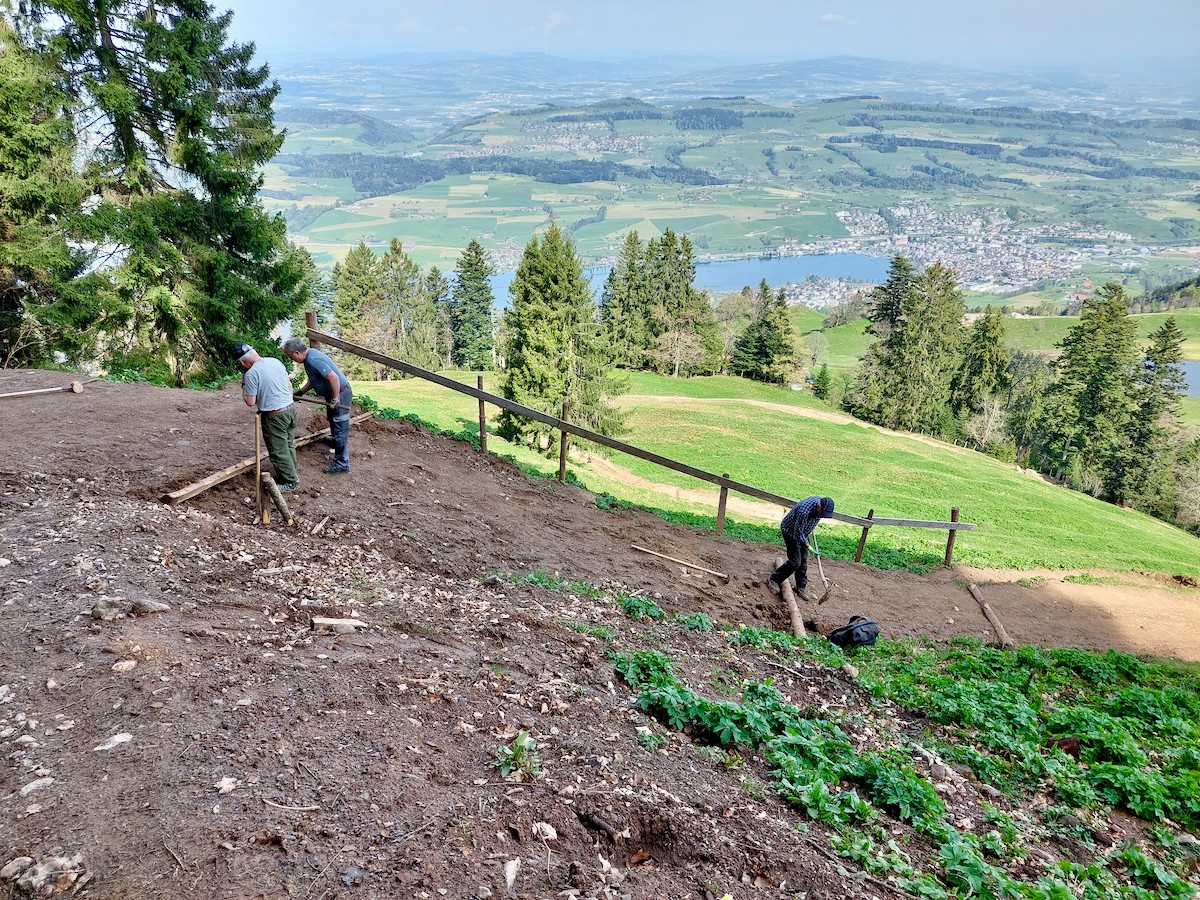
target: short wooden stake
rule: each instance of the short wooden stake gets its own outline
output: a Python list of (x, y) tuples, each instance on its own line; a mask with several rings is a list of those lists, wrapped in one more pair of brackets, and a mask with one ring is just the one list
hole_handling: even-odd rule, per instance
[[(862, 558), (869, 531), (871, 526), (863, 526), (857, 547), (854, 562), (861, 563)], [(870, 509), (866, 517), (868, 519), (873, 519), (874, 510)]]
[[(485, 402), (481, 396), (478, 400), (479, 433), (480, 439), (480, 451), (483, 455), (487, 455), (488, 451), (487, 446), (487, 434), (486, 411)], [(481, 374), (477, 376), (477, 387), (481, 393), (484, 389), (484, 376)]]
[(256, 521), (262, 520), (263, 511), (261, 455), (261, 445), (262, 441), (260, 417), (256, 412), (254, 418), (255, 440), (255, 473), (256, 495)]
[(968, 589), (980, 607), (983, 613), (991, 625), (1001, 648), (1010, 650), (1014, 645), (993, 610), (985, 599), (977, 586), (973, 583), (968, 585)]
[[(309, 310), (305, 312), (306, 329), (315, 331), (317, 324), (315, 311)], [(318, 346), (318, 342), (310, 338), (309, 343), (309, 348), (315, 348)]]
[[(568, 433), (564, 428), (560, 432), (560, 450), (558, 480), (561, 483), (565, 482), (566, 471), (567, 467), (568, 441)], [(568, 421), (569, 403), (569, 399), (564, 399), (562, 409), (562, 414), (561, 419), (564, 424)]]
[[(945, 566), (950, 567), (952, 563), (952, 559), (957, 529), (950, 529), (949, 531), (944, 561)], [(954, 507), (951, 511), (951, 522), (956, 524), (959, 520), (960, 508)]]
[[(721, 536), (724, 530), (728, 492), (728, 486), (722, 485), (720, 489), (716, 526), (716, 532), (717, 536)], [(728, 479), (730, 473), (723, 473), (723, 478)]]

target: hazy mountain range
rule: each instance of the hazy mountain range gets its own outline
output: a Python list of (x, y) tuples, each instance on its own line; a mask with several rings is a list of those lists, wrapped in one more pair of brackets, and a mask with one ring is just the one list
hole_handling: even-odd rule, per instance
[(352, 58), (310, 55), (277, 57), (270, 64), (282, 87), (280, 106), (327, 106), (358, 109), (390, 120), (435, 127), (481, 113), (549, 102), (568, 105), (627, 96), (654, 102), (682, 102), (710, 96), (746, 95), (765, 102), (785, 105), (841, 96), (871, 94), (889, 99), (988, 106), (1013, 105), (1122, 116), (1153, 114), (1194, 116), (1200, 113), (1200, 78), (1194, 61), (1126, 63), (1105, 73), (1062, 68), (1016, 69), (1008, 72), (847, 56), (754, 64), (725, 64), (708, 57), (642, 57), (602, 61), (569, 59), (537, 54), (502, 56), (445, 53), (381, 55)]

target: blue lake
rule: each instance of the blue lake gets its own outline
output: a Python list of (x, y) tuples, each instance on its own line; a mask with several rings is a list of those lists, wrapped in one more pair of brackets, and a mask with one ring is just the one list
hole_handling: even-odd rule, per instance
[[(719, 294), (740, 291), (745, 285), (755, 289), (764, 278), (773, 289), (790, 282), (802, 282), (810, 276), (851, 279), (869, 283), (879, 283), (885, 280), (891, 258), (854, 254), (817, 255), (721, 260), (697, 263), (695, 286)], [(508, 291), (515, 272), (500, 272), (491, 279), (493, 294), (499, 306), (507, 306), (509, 299)], [(612, 267), (590, 267), (586, 272), (597, 297)]]
[(1188, 383), (1188, 387), (1186, 392), (1188, 396), (1200, 396), (1200, 361), (1194, 360), (1186, 360), (1181, 363)]

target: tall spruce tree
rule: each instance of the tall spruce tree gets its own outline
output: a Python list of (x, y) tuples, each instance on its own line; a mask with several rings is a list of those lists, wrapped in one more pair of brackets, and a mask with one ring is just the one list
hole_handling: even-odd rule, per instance
[(489, 279), (496, 273), (481, 244), (473, 238), (462, 252), (456, 265), (450, 310), (450, 321), (453, 338), (453, 355), (455, 366), (474, 370), (494, 368), (495, 364), (492, 312), (494, 297)]
[(934, 263), (920, 274), (902, 301), (899, 317), (888, 340), (892, 359), (892, 427), (928, 433), (942, 433), (948, 430), (950, 390), (951, 381), (959, 363), (963, 333), (962, 321), (965, 307), (952, 270), (940, 263)]
[(1173, 519), (1176, 506), (1176, 485), (1173, 473), (1178, 450), (1183, 443), (1178, 417), (1182, 395), (1188, 385), (1182, 368), (1184, 335), (1178, 327), (1175, 317), (1171, 316), (1150, 336), (1134, 381), (1134, 408), (1123, 467), (1125, 471), (1117, 492), (1118, 498), (1160, 518)]
[(224, 368), (232, 336), (269, 343), (269, 332), (306, 302), (307, 281), (302, 252), (286, 244), (284, 218), (265, 214), (257, 197), (261, 166), (275, 154), (284, 136), (274, 128), (271, 105), (279, 90), (265, 66), (253, 67), (254, 45), (230, 44), (226, 35), (232, 14), (216, 15), (205, 0), (38, 0), (22, 4), (16, 16), (26, 38), (54, 54), (66, 76), (78, 132), (88, 134), (85, 176), (95, 185), (97, 201), (88, 221), (96, 244), (115, 248), (120, 264), (111, 279), (115, 289), (99, 313), (106, 345), (117, 355), (153, 357), (167, 363), (179, 382), (206, 359)]
[(853, 394), (847, 397), (847, 406), (862, 418), (894, 428), (938, 434), (953, 432), (953, 418), (950, 407), (951, 381), (959, 366), (963, 333), (962, 320), (965, 308), (952, 271), (940, 263), (935, 263), (909, 281), (909, 275), (901, 270), (889, 291), (899, 293), (898, 310), (887, 334), (868, 350), (860, 370), (858, 383)]
[(605, 281), (600, 300), (600, 315), (602, 326), (618, 367), (633, 369), (645, 367), (650, 343), (649, 318), (649, 291), (644, 248), (636, 231), (630, 231), (626, 236), (617, 260)]
[[(597, 310), (574, 245), (553, 222), (540, 238), (535, 235), (526, 246), (510, 289), (511, 304), (504, 317), (504, 355), (506, 362), (501, 390), (506, 398), (552, 415), (560, 414), (563, 401), (568, 401), (570, 420), (609, 435), (623, 431), (623, 416), (609, 400), (623, 390), (623, 383), (611, 377), (611, 354), (599, 324)], [(542, 448), (551, 445), (552, 428), (505, 411), (501, 415), (497, 433), (510, 441), (529, 441)]]
[(24, 46), (7, 21), (0, 18), (0, 367), (45, 364), (58, 351), (75, 363), (86, 353), (96, 316), (94, 302), (100, 279), (80, 277), (90, 257), (78, 248), (86, 235), (76, 230), (78, 215), (86, 189), (71, 165), (76, 146), (72, 121), (64, 110), (69, 101), (61, 73), (46, 54), (35, 53)]
[(380, 260), (380, 289), (369, 311), (382, 333), (385, 352), (422, 368), (436, 367), (436, 311), (425, 290), (425, 284), (416, 262), (406, 253), (399, 239), (392, 239), (388, 250)]
[(1009, 364), (1010, 354), (1004, 344), (1005, 327), (1001, 312), (989, 305), (982, 316), (967, 331), (962, 361), (954, 377), (951, 389), (953, 410), (956, 415), (979, 411), (986, 396), (1006, 394), (1010, 386)]
[(649, 280), (649, 320), (652, 343), (648, 356), (656, 368), (675, 377), (715, 371), (720, 367), (721, 343), (712, 309), (706, 295), (694, 288), (695, 271), (694, 252), (690, 240), (667, 229), (661, 238), (649, 240), (646, 256), (647, 275)]
[(781, 385), (796, 371), (794, 330), (787, 314), (786, 296), (784, 290), (773, 291), (765, 279), (761, 283), (754, 304), (754, 317), (735, 345), (729, 367), (732, 374)]
[(882, 339), (888, 337), (896, 326), (901, 314), (904, 301), (914, 286), (917, 276), (915, 269), (909, 260), (903, 255), (893, 256), (885, 283), (875, 288), (866, 298), (866, 313), (872, 324), (870, 330)]
[(439, 366), (443, 368), (450, 368), (453, 363), (453, 334), (451, 326), (451, 306), (452, 296), (450, 284), (438, 267), (434, 266), (425, 274), (424, 289), (435, 311), (435, 350)]
[(332, 276), (336, 289), (336, 293), (332, 308), (334, 325), (339, 335), (347, 335), (355, 330), (362, 315), (364, 306), (374, 294), (379, 293), (381, 280), (381, 261), (363, 241), (352, 248), (344, 259), (334, 265)]
[(1127, 303), (1122, 286), (1109, 282), (1084, 301), (1080, 321), (1060, 343), (1061, 354), (1057, 362), (1059, 377), (1050, 401), (1061, 413), (1050, 442), (1057, 457), (1057, 478), (1069, 478), (1073, 485), (1097, 496), (1116, 496), (1124, 477), (1123, 452), (1136, 403), (1134, 390), (1137, 358), (1136, 325), (1127, 315)]

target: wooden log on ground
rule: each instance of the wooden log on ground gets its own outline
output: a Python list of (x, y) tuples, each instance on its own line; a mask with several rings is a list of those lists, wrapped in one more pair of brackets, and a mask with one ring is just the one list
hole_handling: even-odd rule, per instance
[(352, 633), (357, 629), (367, 627), (367, 623), (357, 619), (314, 616), (311, 623), (313, 630), (325, 628), (341, 633)]
[(275, 504), (283, 518), (286, 525), (290, 526), (294, 525), (294, 519), (280, 489), (271, 474), (264, 471), (261, 475), (261, 480), (264, 488), (271, 499)]
[(1014, 645), (993, 610), (985, 599), (977, 586), (973, 583), (968, 585), (968, 589), (976, 601), (992, 627), (1000, 646), (1004, 649), (1012, 649)]
[(713, 570), (676, 558), (663, 554), (635, 544), (631, 544), (632, 549), (674, 562), (684, 566), (690, 568), (716, 576), (728, 582), (729, 576), (723, 573)]
[[(789, 576), (780, 586), (780, 592), (788, 608), (793, 635), (800, 638), (807, 637), (807, 633), (792, 586), (793, 579)], [(786, 561), (782, 558), (776, 558), (776, 569)]]
[[(173, 505), (188, 499), (237, 476), (254, 467), (256, 463), (255, 457), (241, 461), (190, 484), (162, 496), (161, 501)], [(330, 435), (330, 429), (326, 428), (296, 440), (295, 445), (300, 447)], [(368, 412), (352, 418), (350, 424), (357, 424), (371, 418), (373, 414)], [(264, 458), (262, 454), (258, 459)]]

